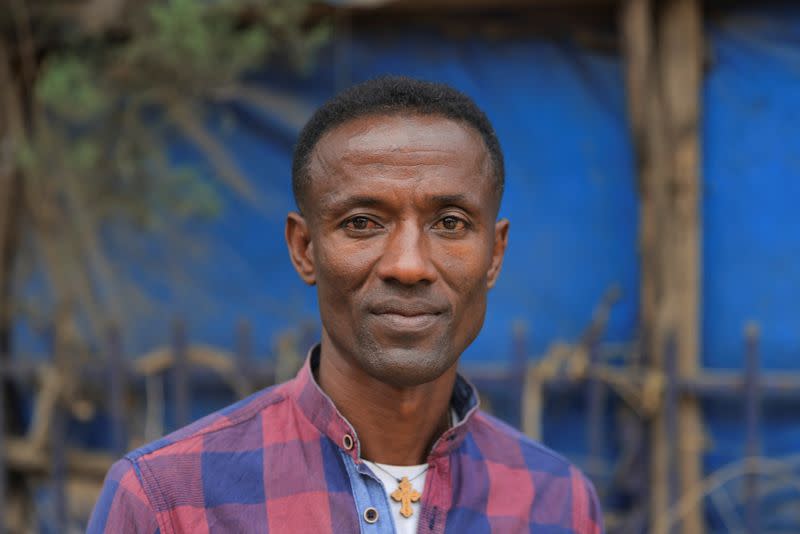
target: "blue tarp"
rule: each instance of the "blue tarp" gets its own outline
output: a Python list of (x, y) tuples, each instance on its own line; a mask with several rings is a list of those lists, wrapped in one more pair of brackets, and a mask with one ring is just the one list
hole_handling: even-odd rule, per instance
[[(510, 359), (512, 322), (522, 320), (530, 326), (533, 353), (541, 353), (554, 339), (574, 340), (586, 326), (597, 303), (609, 287), (618, 283), (625, 295), (612, 316), (608, 339), (630, 340), (636, 325), (638, 270), (636, 256), (637, 208), (632, 152), (626, 128), (624, 98), (618, 61), (586, 53), (570, 45), (528, 40), (486, 42), (480, 39), (455, 40), (428, 33), (399, 32), (395, 37), (356, 34), (350, 49), (354, 83), (388, 72), (447, 82), (470, 94), (487, 113), (495, 125), (507, 159), (507, 189), (500, 215), (511, 219), (511, 241), (500, 282), (492, 294), (485, 327), (464, 360), (504, 362)], [(239, 107), (219, 111), (219, 122), (232, 122), (236, 127), (218, 128), (244, 169), (274, 203), (266, 215), (237, 199), (231, 199), (224, 217), (212, 229), (217, 259), (207, 264), (190, 266), (209, 293), (208, 306), (200, 309), (188, 303), (176, 310), (189, 316), (195, 335), (220, 343), (229, 342), (235, 319), (244, 315), (257, 323), (259, 346), (267, 344), (271, 334), (294, 324), (297, 318), (317, 319), (314, 291), (302, 285), (290, 265), (283, 240), (283, 224), (286, 211), (293, 208), (289, 187), (290, 151), (294, 134), (279, 118), (265, 117)], [(308, 79), (268, 79), (264, 83), (293, 94), (311, 109), (335, 92), (334, 72), (322, 61), (319, 70)]]
[[(529, 326), (533, 353), (540, 354), (556, 339), (574, 340), (590, 318), (592, 310), (610, 284), (620, 285), (624, 298), (613, 310), (606, 340), (631, 340), (636, 334), (639, 273), (637, 254), (637, 209), (633, 149), (626, 124), (624, 86), (619, 58), (588, 52), (567, 43), (524, 38), (457, 38), (402, 28), (388, 35), (357, 31), (347, 51), (353, 83), (384, 73), (397, 73), (450, 83), (472, 96), (494, 122), (507, 159), (507, 191), (500, 214), (512, 220), (510, 244), (501, 280), (492, 294), (484, 330), (463, 359), (469, 362), (508, 362), (512, 322), (522, 320)], [(742, 329), (750, 319), (761, 324), (763, 362), (766, 369), (797, 369), (800, 352), (800, 14), (800, 8), (736, 11), (709, 22), (711, 59), (704, 89), (703, 152), (703, 197), (702, 360), (707, 367), (741, 369), (744, 356)], [(280, 302), (283, 309), (262, 315), (261, 336), (290, 325), (295, 316), (315, 318), (314, 293), (300, 284), (289, 265), (281, 239), (282, 213), (291, 207), (288, 185), (292, 130), (280, 121), (263, 117), (239, 128), (230, 140), (249, 172), (264, 176), (265, 187), (281, 200), (276, 216), (263, 220), (242, 209), (231, 209), (218, 229), (220, 238), (246, 260), (235, 290), (223, 282), (213, 327), (196, 330), (212, 339), (227, 335), (238, 312), (248, 315), (247, 302)], [(704, 405), (710, 440), (705, 466), (709, 471), (743, 456), (743, 407), (737, 402), (709, 402)], [(768, 454), (784, 454), (798, 450), (800, 429), (792, 406), (768, 402), (763, 445)], [(264, 83), (292, 93), (312, 108), (335, 91), (336, 70), (325, 58), (309, 80), (265, 75)], [(546, 423), (545, 438), (559, 450), (579, 452), (585, 442), (584, 427), (573, 406), (561, 406)], [(226, 267), (217, 271), (222, 280), (229, 280)]]
[[(797, 370), (800, 366), (800, 142), (800, 8), (736, 11), (711, 24), (712, 61), (704, 89), (703, 156), (703, 313), (702, 342), (704, 364), (709, 367), (741, 369), (744, 364), (743, 327), (748, 320), (757, 321), (762, 331), (761, 356), (766, 370)], [(706, 466), (709, 470), (744, 456), (742, 405), (734, 402), (708, 402), (704, 414), (710, 429), (711, 442)], [(762, 429), (764, 453), (772, 456), (796, 453), (800, 444), (800, 426), (796, 403), (768, 402), (765, 406), (765, 421)]]
[[(450, 83), (473, 97), (494, 123), (507, 160), (507, 190), (500, 215), (511, 219), (510, 244), (500, 281), (492, 293), (484, 330), (464, 357), (467, 362), (509, 362), (512, 324), (519, 319), (529, 326), (532, 353), (541, 354), (553, 340), (576, 340), (608, 286), (617, 284), (624, 298), (613, 310), (605, 341), (630, 341), (636, 334), (639, 275), (637, 252), (637, 207), (634, 153), (627, 127), (623, 78), (619, 58), (586, 51), (570, 44), (533, 38), (459, 37), (401, 27), (387, 34), (357, 29), (343, 56), (348, 57), (352, 83), (386, 73), (403, 74)], [(702, 340), (703, 364), (709, 367), (741, 369), (744, 356), (742, 329), (749, 319), (761, 324), (763, 362), (767, 369), (797, 369), (800, 355), (800, 38), (800, 8), (761, 9), (734, 12), (709, 22), (711, 58), (704, 89), (703, 149)], [(131, 352), (165, 343), (168, 321), (177, 314), (189, 319), (192, 339), (232, 347), (236, 320), (243, 316), (254, 322), (257, 351), (265, 354), (274, 336), (304, 320), (317, 321), (314, 291), (302, 285), (289, 263), (282, 236), (285, 212), (293, 207), (290, 190), (290, 156), (296, 130), (280, 113), (272, 116), (236, 105), (215, 110), (214, 127), (271, 203), (265, 211), (231, 196), (221, 220), (196, 229), (197, 235), (211, 235), (205, 256), (175, 265), (187, 281), (186, 288), (160, 292), (165, 306), (140, 323), (128, 340)], [(303, 106), (312, 109), (334, 93), (342, 74), (336, 70), (332, 51), (325, 51), (310, 76), (270, 72), (255, 76), (258, 83), (293, 96)], [(742, 407), (735, 403), (708, 403), (705, 411), (711, 439), (707, 468), (742, 457)], [(774, 455), (797, 450), (800, 439), (795, 409), (770, 403), (764, 433), (766, 452)], [(585, 436), (572, 410), (566, 410), (550, 435), (555, 448), (581, 449)], [(192, 150), (177, 148), (176, 158), (193, 159)]]
[[(630, 341), (636, 334), (639, 275), (637, 252), (637, 206), (633, 149), (627, 127), (624, 85), (619, 58), (586, 51), (571, 44), (533, 38), (459, 37), (402, 27), (388, 33), (356, 29), (351, 42), (336, 56), (350, 58), (344, 69), (353, 83), (390, 72), (450, 83), (473, 97), (494, 123), (507, 159), (507, 190), (500, 214), (512, 220), (510, 244), (499, 285), (492, 292), (484, 330), (463, 358), (468, 362), (509, 362), (512, 324), (520, 319), (529, 326), (532, 353), (540, 354), (555, 340), (576, 340), (608, 286), (618, 284), (624, 297), (612, 312), (606, 341)], [(796, 207), (800, 194), (800, 8), (736, 11), (709, 22), (711, 59), (704, 89), (703, 152), (703, 215), (702, 346), (704, 366), (740, 369), (744, 355), (741, 329), (749, 319), (761, 323), (764, 366), (770, 369), (796, 369), (800, 346), (800, 210)], [(289, 185), (291, 148), (297, 129), (280, 113), (272, 115), (234, 105), (216, 111), (214, 127), (271, 203), (264, 211), (231, 197), (220, 221), (196, 231), (211, 235), (206, 260), (180, 263), (190, 283), (185, 291), (169, 293), (168, 306), (150, 318), (132, 339), (141, 348), (163, 343), (167, 336), (164, 320), (178, 314), (189, 318), (192, 339), (231, 346), (236, 319), (247, 316), (255, 325), (256, 347), (265, 354), (275, 334), (295, 327), (300, 320), (316, 321), (315, 294), (298, 280), (288, 260), (282, 235), (285, 212), (293, 207)], [(335, 92), (343, 72), (331, 49), (323, 53), (309, 76), (270, 72), (254, 77), (271, 90), (292, 95), (300, 107), (311, 110)], [(713, 447), (708, 460), (712, 467), (741, 456), (741, 406), (711, 403), (707, 406)], [(798, 447), (800, 428), (790, 423), (787, 410), (775, 405), (766, 449), (777, 454)], [(565, 443), (583, 442), (582, 430), (573, 428), (553, 437)], [(176, 151), (177, 158), (193, 158), (189, 149)]]

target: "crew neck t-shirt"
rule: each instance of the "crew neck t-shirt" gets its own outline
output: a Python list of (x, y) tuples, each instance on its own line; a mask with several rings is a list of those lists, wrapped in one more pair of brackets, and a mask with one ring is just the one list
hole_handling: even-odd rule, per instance
[[(408, 478), (413, 488), (422, 496), (427, 472), (427, 464), (407, 466), (399, 466), (384, 464), (377, 464), (366, 460), (362, 460), (382, 482), (389, 504), (396, 534), (416, 534), (420, 511), (420, 501), (410, 503), (413, 514), (407, 518), (400, 514), (401, 503), (392, 499), (390, 494), (398, 487), (397, 479)], [(393, 474), (394, 478), (382, 470), (378, 466)]]

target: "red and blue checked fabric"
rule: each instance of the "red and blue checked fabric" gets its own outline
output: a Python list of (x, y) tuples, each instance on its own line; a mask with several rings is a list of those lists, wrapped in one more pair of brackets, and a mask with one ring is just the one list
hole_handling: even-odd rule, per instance
[[(295, 379), (265, 390), (125, 456), (110, 469), (89, 523), (88, 533), (196, 534), (213, 533), (394, 533), (393, 518), (380, 481), (359, 458), (358, 435), (314, 381), (312, 369), (320, 358), (317, 346)], [(429, 468), (421, 502), (418, 533), (476, 533), (601, 534), (603, 530), (600, 507), (592, 484), (563, 458), (478, 409), (477, 394), (469, 383), (459, 377), (451, 401), (461, 421), (438, 439), (428, 458)]]

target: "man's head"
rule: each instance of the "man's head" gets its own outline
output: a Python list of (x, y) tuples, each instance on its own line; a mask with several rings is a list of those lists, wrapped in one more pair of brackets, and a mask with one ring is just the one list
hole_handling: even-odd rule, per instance
[(328, 351), (383, 382), (397, 386), (412, 386), (432, 381), (451, 368), (482, 327), (487, 295), (499, 272), (507, 240), (508, 222), (496, 220), (503, 188), (503, 156), (489, 121), (468, 97), (446, 86), (402, 78), (382, 78), (351, 88), (319, 108), (300, 135), (293, 163), (293, 185), (300, 213), (289, 214), (286, 235), (293, 264), (305, 282), (317, 285), (323, 329), (323, 351)]
[(502, 197), (505, 173), (503, 153), (491, 123), (486, 116), (469, 97), (447, 85), (396, 76), (375, 79), (353, 86), (334, 97), (318, 109), (300, 132), (294, 151), (292, 169), (292, 187), (297, 206), (304, 214), (307, 189), (311, 179), (308, 168), (315, 146), (327, 132), (348, 121), (369, 115), (402, 115), (415, 114), (445, 117), (473, 128), (481, 136), (492, 165), (491, 174), (495, 181), (498, 203)]

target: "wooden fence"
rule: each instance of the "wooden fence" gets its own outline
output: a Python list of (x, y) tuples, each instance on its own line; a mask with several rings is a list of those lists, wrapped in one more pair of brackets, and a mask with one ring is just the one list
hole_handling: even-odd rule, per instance
[[(667, 339), (665, 372), (648, 368), (633, 357), (623, 364), (608, 361), (609, 354), (636, 353), (636, 346), (612, 346), (601, 343), (613, 297), (605, 299), (581, 339), (572, 344), (554, 344), (543, 357), (531, 358), (528, 350), (525, 329), (516, 327), (512, 336), (513, 358), (508, 366), (465, 366), (464, 373), (484, 391), (503, 390), (517, 400), (509, 417), (533, 437), (540, 440), (548, 395), (579, 395), (585, 400), (587, 456), (579, 462), (594, 479), (602, 495), (612, 495), (617, 488), (603, 475), (603, 445), (609, 436), (606, 421), (608, 401), (627, 406), (634, 415), (638, 436), (643, 436), (637, 461), (627, 466), (629, 472), (647, 473), (648, 429), (656, 413), (664, 419), (668, 435), (669, 476), (666, 481), (670, 507), (663, 517), (653, 518), (648, 515), (648, 495), (652, 488), (647, 476), (635, 478), (640, 483), (631, 490), (640, 497), (625, 511), (609, 510), (606, 519), (609, 532), (646, 532), (649, 524), (657, 534), (673, 533), (687, 514), (705, 504), (705, 498), (721, 485), (739, 476), (743, 479), (745, 532), (761, 533), (760, 478), (776, 470), (800, 466), (796, 459), (762, 459), (759, 438), (763, 397), (800, 401), (800, 373), (768, 373), (761, 370), (758, 327), (750, 324), (744, 335), (741, 371), (702, 371), (688, 377), (678, 373), (675, 335)], [(303, 355), (299, 348), (309, 346), (311, 338), (282, 340), (275, 357), (260, 361), (253, 356), (250, 326), (244, 321), (237, 329), (235, 350), (230, 352), (203, 345), (189, 345), (186, 324), (178, 320), (172, 325), (169, 345), (131, 360), (123, 354), (120, 328), (108, 328), (103, 364), (66, 368), (75, 360), (56, 353), (41, 363), (16, 360), (0, 369), (0, 383), (35, 386), (35, 404), (31, 423), (25, 435), (6, 435), (0, 442), (0, 506), (0, 532), (20, 531), (32, 521), (32, 505), (19, 481), (47, 481), (52, 490), (51, 525), (68, 525), (75, 515), (85, 516), (112, 461), (152, 436), (131, 435), (131, 395), (147, 377), (168, 376), (174, 428), (190, 422), (193, 390), (210, 378), (198, 375), (197, 369), (210, 370), (238, 398), (288, 377), (301, 364)], [(695, 491), (681, 493), (679, 479), (682, 439), (700, 439), (696, 436), (677, 437), (680, 400), (731, 397), (742, 397), (746, 457), (738, 464), (709, 475)], [(93, 411), (108, 413), (109, 449), (104, 451), (67, 448), (67, 420)], [(68, 506), (78, 487), (84, 487), (83, 506)], [(722, 514), (727, 528), (738, 528), (729, 508)], [(7, 396), (0, 395), (0, 418), (6, 414)]]

